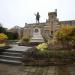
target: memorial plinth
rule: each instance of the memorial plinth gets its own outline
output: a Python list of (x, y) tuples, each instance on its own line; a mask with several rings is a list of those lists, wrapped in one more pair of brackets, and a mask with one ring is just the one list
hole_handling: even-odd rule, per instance
[(38, 27), (34, 27), (33, 29), (32, 36), (30, 40), (30, 42), (39, 43), (40, 43), (44, 42), (44, 40), (41, 33), (41, 29)]

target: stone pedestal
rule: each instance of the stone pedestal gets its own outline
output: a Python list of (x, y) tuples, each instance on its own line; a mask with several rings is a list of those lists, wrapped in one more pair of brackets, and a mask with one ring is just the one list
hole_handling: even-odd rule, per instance
[(41, 29), (38, 27), (34, 27), (36, 28), (33, 28), (32, 38), (31, 38), (30, 42), (35, 42), (38, 43), (36, 42), (40, 43), (44, 42), (44, 40), (41, 34)]

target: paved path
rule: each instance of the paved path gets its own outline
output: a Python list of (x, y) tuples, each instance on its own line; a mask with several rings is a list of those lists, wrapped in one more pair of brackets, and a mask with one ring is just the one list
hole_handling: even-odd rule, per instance
[(23, 46), (13, 45), (10, 45), (13, 47), (6, 50), (8, 50), (19, 51), (25, 51), (29, 49), (30, 48), (32, 47)]
[(37, 66), (22, 66), (10, 65), (4, 64), (0, 64), (0, 75), (75, 75), (75, 65), (71, 66), (47, 66), (43, 67)]
[(57, 75), (56, 72), (56, 66), (43, 67), (37, 66), (17, 66), (15, 65), (14, 67), (14, 65), (0, 64), (0, 75)]

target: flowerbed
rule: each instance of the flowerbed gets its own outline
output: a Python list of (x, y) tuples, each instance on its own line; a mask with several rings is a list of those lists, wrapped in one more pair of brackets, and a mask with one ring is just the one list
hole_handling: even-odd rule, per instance
[(30, 49), (26, 52), (24, 53), (23, 62), (25, 65), (45, 65), (43, 66), (48, 65), (55, 65), (68, 64), (73, 64), (75, 61), (75, 51), (61, 50), (56, 50), (58, 51), (54, 50), (51, 50), (39, 51), (35, 48), (32, 48)]

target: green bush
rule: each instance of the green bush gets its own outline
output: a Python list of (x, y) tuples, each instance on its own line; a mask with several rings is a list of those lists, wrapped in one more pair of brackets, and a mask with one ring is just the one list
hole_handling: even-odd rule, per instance
[(67, 49), (71, 49), (74, 48), (75, 44), (75, 26), (70, 26), (66, 25), (68, 26), (64, 25), (66, 26), (61, 27), (55, 34), (57, 40), (61, 42), (62, 46)]

